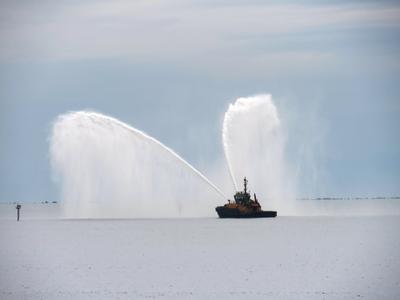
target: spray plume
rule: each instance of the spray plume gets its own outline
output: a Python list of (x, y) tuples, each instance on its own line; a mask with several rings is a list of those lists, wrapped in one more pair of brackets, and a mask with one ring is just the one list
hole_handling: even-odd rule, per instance
[(81, 111), (60, 115), (54, 124), (50, 142), (50, 151), (52, 167), (55, 172), (55, 178), (60, 180), (62, 192), (62, 201), (64, 216), (73, 218), (112, 217), (174, 217), (209, 216), (214, 212), (209, 209), (227, 197), (202, 174), (173, 151), (154, 138), (113, 118), (98, 113)]
[(250, 187), (258, 194), (260, 199), (264, 199), (266, 208), (272, 208), (288, 214), (293, 208), (291, 201), (294, 197), (292, 183), (290, 179), (290, 173), (284, 157), (285, 140), (282, 131), (281, 124), (277, 110), (270, 96), (265, 94), (251, 97), (237, 99), (235, 103), (230, 105), (224, 117), (222, 134), (224, 150), (230, 173), (235, 189), (238, 190), (238, 184), (241, 183), (245, 176), (249, 179)]

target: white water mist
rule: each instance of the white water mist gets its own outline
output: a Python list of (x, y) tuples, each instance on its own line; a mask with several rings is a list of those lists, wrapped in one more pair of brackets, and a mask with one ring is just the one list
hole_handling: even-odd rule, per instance
[(280, 119), (276, 107), (272, 101), (271, 96), (263, 94), (250, 97), (237, 99), (235, 103), (230, 105), (224, 117), (222, 134), (224, 150), (233, 183), (236, 190), (241, 190), (243, 179), (246, 176), (249, 181), (249, 188), (256, 193), (262, 204), (265, 209), (275, 209), (282, 213), (293, 213), (294, 207), (294, 201), (293, 177), (290, 173), (290, 169), (286, 162), (284, 155), (285, 149), (285, 138), (283, 133)]
[(198, 171), (174, 152), (155, 139), (113, 118), (98, 113), (81, 111), (66, 114), (58, 117), (54, 124), (50, 142), (50, 149), (51, 161), (56, 180), (60, 183), (62, 194), (62, 204), (65, 218), (88, 218), (149, 217), (175, 217), (210, 216), (214, 214), (213, 208), (225, 198), (218, 188), (214, 185)]

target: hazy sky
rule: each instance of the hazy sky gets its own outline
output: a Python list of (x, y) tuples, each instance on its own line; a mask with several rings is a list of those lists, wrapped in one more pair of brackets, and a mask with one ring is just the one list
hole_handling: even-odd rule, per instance
[(400, 5), (393, 1), (331, 1), (241, 1), (81, 1), (2, 1), (0, 7), (0, 201), (40, 201), (57, 199), (58, 195), (52, 182), (48, 156), (48, 138), (52, 121), (60, 114), (70, 110), (92, 109), (118, 118), (162, 141), (207, 175), (210, 166), (222, 160), (221, 130), (223, 114), (229, 103), (239, 97), (262, 93), (271, 93), (277, 106), (288, 137), (287, 156), (299, 174), (299, 196), (339, 196), (400, 195)]

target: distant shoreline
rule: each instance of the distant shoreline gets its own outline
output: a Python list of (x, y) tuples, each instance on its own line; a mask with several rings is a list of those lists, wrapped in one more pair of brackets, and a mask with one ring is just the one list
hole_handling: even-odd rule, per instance
[(400, 196), (390, 196), (388, 197), (378, 196), (376, 197), (325, 197), (309, 198), (305, 197), (301, 198), (296, 198), (296, 200), (400, 200)]

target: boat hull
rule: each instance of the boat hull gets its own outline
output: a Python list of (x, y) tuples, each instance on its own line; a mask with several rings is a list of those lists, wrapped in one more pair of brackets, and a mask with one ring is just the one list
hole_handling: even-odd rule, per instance
[(245, 212), (245, 213), (236, 208), (230, 208), (223, 206), (218, 206), (220, 207), (216, 207), (216, 211), (219, 217), (222, 218), (270, 218), (278, 216), (276, 211), (261, 211)]

